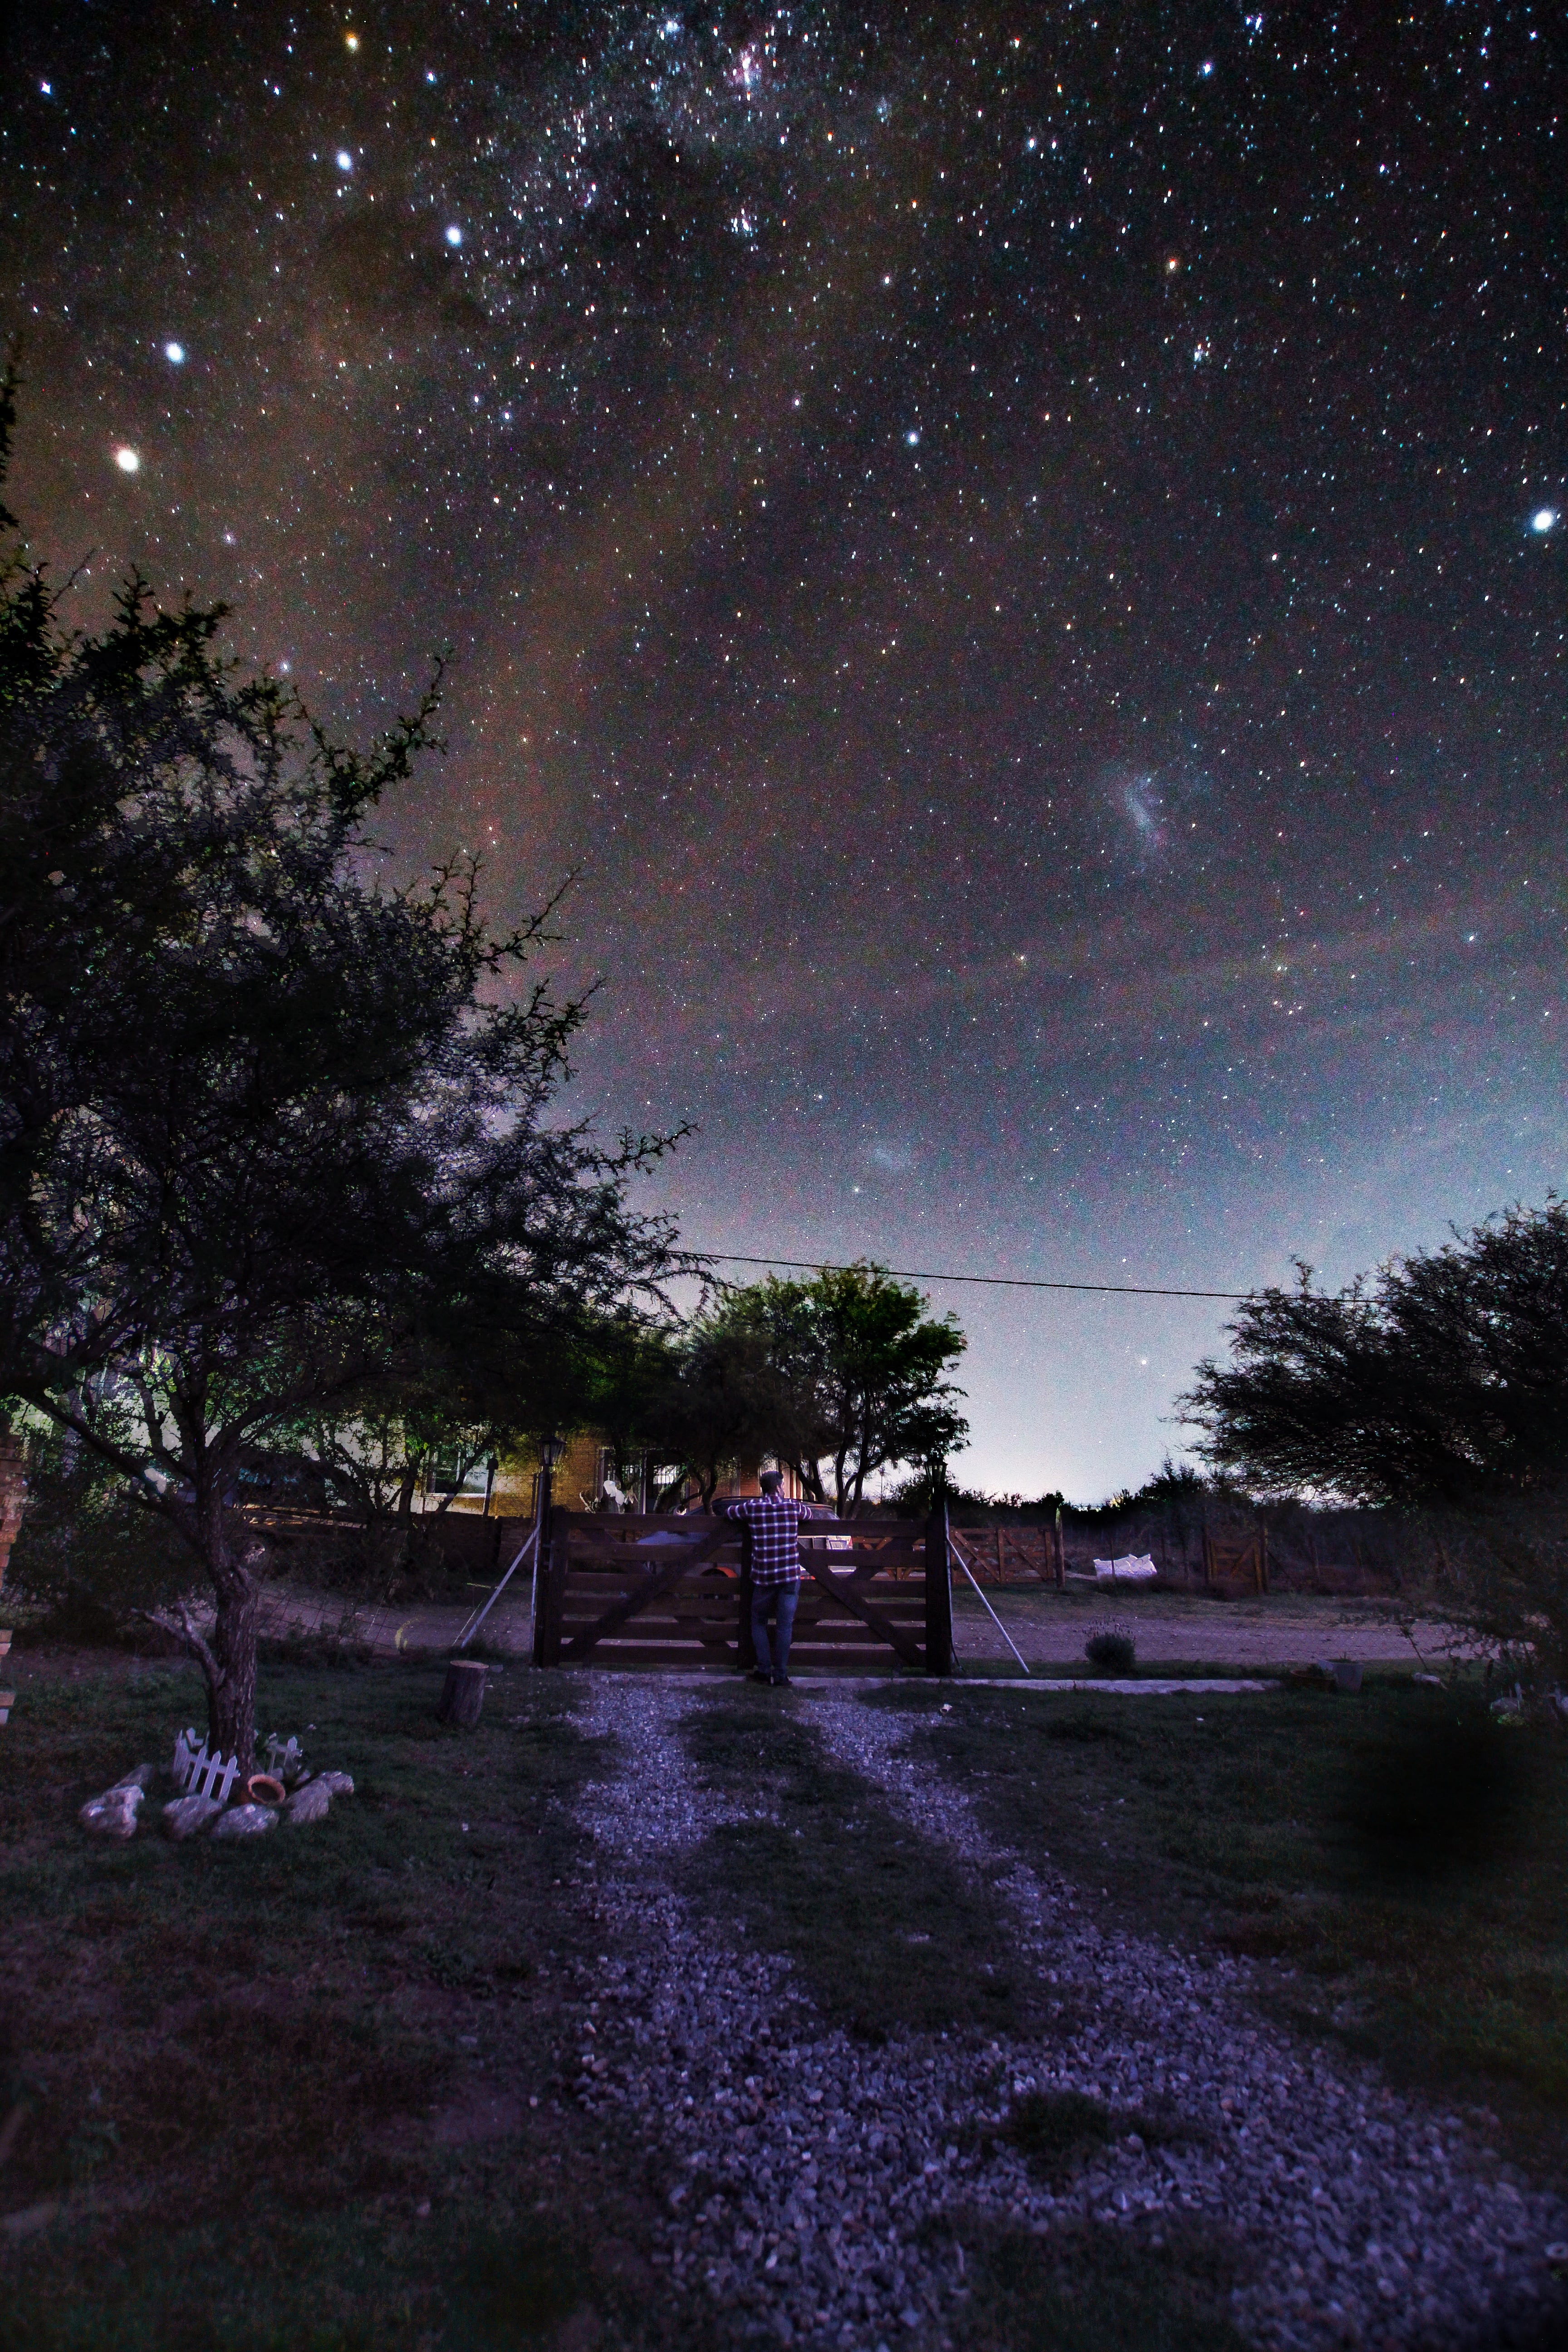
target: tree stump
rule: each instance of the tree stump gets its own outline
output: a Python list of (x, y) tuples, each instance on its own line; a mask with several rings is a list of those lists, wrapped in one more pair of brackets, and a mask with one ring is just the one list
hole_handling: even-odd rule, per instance
[(485, 1685), (486, 1668), (482, 1661), (453, 1660), (448, 1663), (446, 1680), (437, 1711), (439, 1720), (452, 1722), (462, 1727), (474, 1727), (479, 1719)]

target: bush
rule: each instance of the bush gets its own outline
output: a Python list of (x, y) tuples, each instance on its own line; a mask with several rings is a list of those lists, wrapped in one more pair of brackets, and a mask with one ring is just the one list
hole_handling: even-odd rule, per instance
[(1107, 1673), (1123, 1675), (1131, 1673), (1135, 1663), (1135, 1642), (1131, 1627), (1120, 1622), (1097, 1625), (1092, 1628), (1086, 1642), (1084, 1654), (1089, 1664)]
[(1334, 1813), (1353, 1863), (1374, 1879), (1435, 1879), (1459, 1869), (1472, 1873), (1513, 1864), (1526, 1832), (1532, 1781), (1539, 1770), (1535, 1733), (1502, 1728), (1492, 1717), (1479, 1690), (1407, 1696), (1398, 1714), (1358, 1744), (1349, 1758)]
[(180, 1543), (166, 1520), (153, 1514), (122, 1478), (58, 1432), (28, 1432), (26, 1506), (5, 1576), (6, 1596), (26, 1604), (56, 1638), (89, 1643), (116, 1641), (133, 1628), (137, 1610), (161, 1608), (190, 1593), (199, 1581), (199, 1565)]

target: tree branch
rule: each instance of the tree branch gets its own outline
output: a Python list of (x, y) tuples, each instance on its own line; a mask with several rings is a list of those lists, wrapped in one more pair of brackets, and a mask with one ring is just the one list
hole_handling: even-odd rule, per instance
[(225, 1686), (226, 1676), (206, 1640), (193, 1624), (185, 1602), (177, 1602), (178, 1622), (163, 1611), (138, 1609), (132, 1612), (133, 1615), (159, 1628), (184, 1645), (188, 1652), (200, 1664), (214, 1693)]

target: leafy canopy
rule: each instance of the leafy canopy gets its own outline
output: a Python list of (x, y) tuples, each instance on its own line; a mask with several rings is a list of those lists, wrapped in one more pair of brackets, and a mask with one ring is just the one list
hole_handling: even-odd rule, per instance
[(1199, 1450), (1212, 1465), (1265, 1491), (1313, 1490), (1371, 1505), (1452, 1506), (1538, 1496), (1560, 1486), (1568, 1471), (1568, 1204), (1553, 1198), (1542, 1209), (1513, 1208), (1438, 1249), (1394, 1261), (1335, 1296), (1315, 1287), (1304, 1265), (1296, 1289), (1267, 1288), (1247, 1301), (1233, 1325), (1230, 1361), (1204, 1360), (1182, 1405), (1184, 1417), (1204, 1433)]
[[(216, 1735), (247, 1756), (258, 1561), (231, 1504), (246, 1451), (410, 1372), (438, 1381), (486, 1360), (519, 1369), (507, 1411), (544, 1423), (586, 1327), (629, 1313), (676, 1264), (670, 1231), (629, 1211), (626, 1181), (670, 1139), (624, 1138), (614, 1150), (549, 1116), (583, 1010), (527, 972), (547, 917), (499, 934), (482, 918), (477, 863), (458, 857), (418, 884), (385, 882), (366, 820), (432, 743), (440, 678), (368, 753), (335, 742), (272, 677), (240, 677), (217, 651), (225, 609), (163, 611), (134, 577), (99, 636), (67, 632), (49, 584), (16, 552), (0, 575), (0, 1399), (24, 1402), (126, 1475), (201, 1561), (218, 1603), (213, 1641), (184, 1628), (208, 1676)], [(0, 386), (0, 476), (9, 449), (15, 386)]]

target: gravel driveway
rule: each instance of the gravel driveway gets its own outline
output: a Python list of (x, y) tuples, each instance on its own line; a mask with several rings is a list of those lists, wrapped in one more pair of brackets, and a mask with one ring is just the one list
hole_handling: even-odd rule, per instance
[[(1058, 2037), (984, 2042), (909, 2032), (872, 2049), (824, 2024), (782, 1960), (698, 1915), (672, 1890), (666, 1864), (722, 1821), (754, 1818), (760, 1835), (786, 1832), (763, 1801), (751, 1813), (697, 1784), (679, 1738), (682, 1717), (710, 1702), (700, 1691), (607, 1675), (584, 1680), (582, 1722), (616, 1742), (617, 1777), (586, 1789), (582, 1815), (599, 1849), (597, 1914), (629, 1959), (601, 1962), (596, 2021), (576, 2053), (573, 2095), (653, 2154), (667, 2186), (654, 2260), (674, 2294), (721, 2305), (737, 2341), (940, 2352), (967, 2295), (963, 2239), (979, 2215), (1043, 2232), (1095, 2221), (1159, 2244), (1165, 2230), (1198, 2220), (1240, 2237), (1243, 2259), (1232, 2318), (1251, 2342), (1272, 2347), (1450, 2347), (1508, 2340), (1498, 2329), (1539, 2319), (1553, 2287), (1544, 2249), (1568, 2237), (1563, 2207), (1477, 2151), (1458, 2117), (1394, 2095), (1371, 2071), (1290, 2040), (1250, 2005), (1251, 1962), (1195, 1957), (1098, 1924), (1094, 1891), (1036, 1875), (987, 1840), (967, 1803), (925, 1759), (942, 1718), (892, 1717), (847, 1695), (795, 1697), (836, 1759), (878, 1786), (919, 1831), (996, 1882), (1016, 1922), (1018, 1955), (1046, 1985), (1076, 1994)], [(1174, 2109), (1192, 2136), (1152, 2147), (1132, 2137), (1105, 2149), (1067, 2193), (1054, 2194), (984, 2130), (1029, 2090), (1083, 2092), (1118, 2107)], [(738, 2053), (766, 2048), (766, 2080)]]

